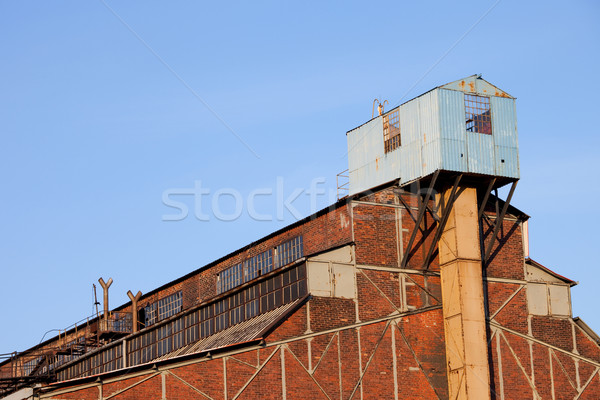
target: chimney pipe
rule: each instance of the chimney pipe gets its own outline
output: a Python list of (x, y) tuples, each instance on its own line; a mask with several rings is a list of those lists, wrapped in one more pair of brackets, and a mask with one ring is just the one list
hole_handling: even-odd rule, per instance
[(113, 279), (109, 278), (108, 282), (105, 282), (102, 277), (98, 281), (102, 287), (103, 288), (104, 318), (106, 322), (106, 323), (108, 327), (108, 323), (109, 303), (108, 290), (112, 283), (113, 283)]
[(133, 326), (132, 333), (134, 333), (138, 331), (138, 320), (137, 303), (140, 298), (141, 298), (142, 294), (139, 290), (135, 296), (134, 296), (132, 292), (130, 290), (126, 293), (130, 299), (132, 303), (132, 322)]

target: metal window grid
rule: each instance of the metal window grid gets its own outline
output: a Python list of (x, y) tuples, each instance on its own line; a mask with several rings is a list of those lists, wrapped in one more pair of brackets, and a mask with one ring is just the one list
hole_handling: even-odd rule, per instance
[(288, 241), (283, 243), (276, 248), (277, 252), (277, 268), (282, 267), (302, 257), (303, 257), (303, 236), (298, 236)]
[[(155, 358), (195, 342), (200, 339), (214, 334), (234, 324), (242, 322), (307, 295), (307, 288), (305, 264), (302, 264), (229, 296), (216, 302), (128, 340), (126, 357), (128, 367), (148, 362)], [(66, 380), (121, 368), (122, 358), (122, 347), (119, 343), (90, 358), (81, 360), (75, 364), (59, 372), (60, 380)]]
[(272, 250), (270, 249), (249, 259), (244, 262), (244, 282), (247, 282), (257, 277), (265, 274), (269, 272), (273, 269), (273, 263)]
[(465, 108), (466, 130), (470, 132), (486, 134), (492, 134), (490, 99), (489, 97), (465, 94)]
[(385, 153), (391, 152), (393, 150), (401, 146), (400, 126), (399, 119), (399, 108), (383, 116), (383, 125), (384, 147)]

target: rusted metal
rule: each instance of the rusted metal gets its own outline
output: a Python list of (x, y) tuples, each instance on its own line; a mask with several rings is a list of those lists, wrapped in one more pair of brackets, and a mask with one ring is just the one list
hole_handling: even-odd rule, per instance
[(108, 282), (104, 282), (103, 278), (99, 278), (98, 282), (99, 282), (103, 289), (104, 315), (105, 320), (108, 321), (109, 305), (109, 297), (108, 290), (110, 286), (111, 286), (113, 282), (113, 278), (109, 278)]
[(487, 266), (491, 252), (496, 240), (497, 235), (499, 230), (502, 225), (505, 215), (517, 185), (518, 181), (512, 182), (512, 184), (508, 195), (501, 212), (500, 215), (496, 214), (496, 219), (493, 232), (487, 247), (484, 253), (483, 262), (485, 267)]
[(141, 291), (138, 291), (136, 295), (134, 296), (132, 292), (130, 290), (126, 293), (130, 299), (132, 303), (131, 310), (132, 308), (132, 331), (133, 333), (137, 332), (139, 328), (138, 323), (138, 311), (137, 304), (142, 295)]
[(454, 203), (457, 197), (457, 193), (459, 185), (464, 174), (461, 174), (456, 177), (447, 203), (442, 208), (442, 205), (444, 202), (443, 194), (440, 194), (440, 205), (438, 206), (442, 211), (442, 216), (440, 221), (437, 227), (433, 240), (429, 248), (425, 257), (423, 265), (423, 269), (426, 270), (429, 268), (429, 262), (432, 256), (435, 249), (438, 245), (439, 240), (443, 232), (447, 222), (450, 214), (453, 208)]
[(387, 103), (388, 105), (388, 100), (384, 100), (382, 103), (379, 99), (374, 99), (373, 104), (372, 118), (373, 118), (376, 116), (374, 115), (375, 111), (375, 106), (376, 102), (378, 104), (377, 108), (378, 112), (378, 115), (381, 116), (384, 112), (384, 108)]
[[(484, 297), (482, 279), (481, 251), (478, 234), (479, 229), (477, 192), (476, 187), (461, 185), (451, 213), (449, 226), (445, 227), (439, 243), (440, 277), (442, 298), (449, 398), (456, 399), (490, 399), (490, 379), (488, 359)], [(448, 188), (442, 196), (448, 198), (452, 197)]]
[(399, 115), (399, 108), (394, 109), (396, 110), (390, 112), (383, 116), (383, 127), (384, 145), (384, 149), (385, 153), (391, 152), (393, 150), (401, 146), (400, 126)]
[(490, 181), (486, 190), (482, 201), (479, 207), (478, 216), (478, 220), (482, 220), (481, 219), (484, 213), (485, 207), (489, 198), (489, 196), (495, 184), (496, 180), (496, 178), (495, 177), (490, 180)]
[(338, 200), (348, 195), (349, 189), (349, 169), (346, 169), (336, 175), (337, 197)]
[(401, 267), (405, 268), (409, 258), (413, 243), (416, 237), (417, 232), (420, 228), (421, 223), (424, 215), (427, 208), (426, 206), (430, 199), (436, 182), (440, 172), (438, 169), (434, 174), (428, 188), (424, 199), (421, 198), (420, 187), (420, 179), (416, 182), (418, 187), (417, 192), (418, 190), (419, 212), (417, 218), (415, 222), (415, 226), (412, 231), (407, 247), (402, 259), (401, 263)]

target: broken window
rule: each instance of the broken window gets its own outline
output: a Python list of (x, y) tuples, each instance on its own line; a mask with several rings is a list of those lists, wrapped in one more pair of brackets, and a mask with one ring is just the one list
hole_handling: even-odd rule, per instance
[(391, 152), (393, 150), (401, 146), (401, 141), (399, 119), (399, 108), (383, 116), (383, 127), (384, 145), (385, 153)]
[(465, 94), (466, 131), (470, 132), (486, 134), (492, 135), (490, 100), (489, 97)]

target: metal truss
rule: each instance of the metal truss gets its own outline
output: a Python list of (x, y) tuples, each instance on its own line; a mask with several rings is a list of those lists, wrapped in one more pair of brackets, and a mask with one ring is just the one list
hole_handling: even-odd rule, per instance
[(405, 269), (413, 249), (413, 245), (419, 230), (424, 234), (426, 232), (420, 227), (427, 210), (432, 217), (437, 225), (433, 240), (427, 250), (423, 262), (423, 269), (427, 270), (435, 249), (447, 222), (455, 201), (459, 194), (459, 185), (462, 179), (463, 174), (456, 176), (451, 191), (450, 196), (446, 199), (440, 195), (440, 200), (433, 210), (428, 206), (439, 174), (439, 170), (435, 172), (424, 196), (421, 192), (421, 184), (420, 180), (416, 182), (417, 188), (417, 196), (418, 204), (416, 217), (413, 216), (411, 209), (402, 198), (401, 193), (398, 195), (400, 201), (411, 215), (415, 223), (406, 250), (403, 255), (400, 267)]
[[(484, 212), (487, 203), (492, 190), (496, 182), (496, 178), (492, 178), (489, 183), (482, 201), (479, 205), (478, 215), (478, 219), (480, 222), (480, 230), (482, 254), (482, 262), (484, 267), (488, 265), (491, 253), (497, 239), (497, 236), (503, 224), (506, 213), (517, 185), (517, 181), (512, 182), (507, 198), (500, 212), (499, 199), (497, 188), (494, 189), (495, 195), (495, 204), (496, 218), (493, 220), (486, 216)], [(482, 218), (485, 218), (493, 228), (493, 232), (487, 245), (484, 250), (485, 242), (483, 236), (483, 227)]]

